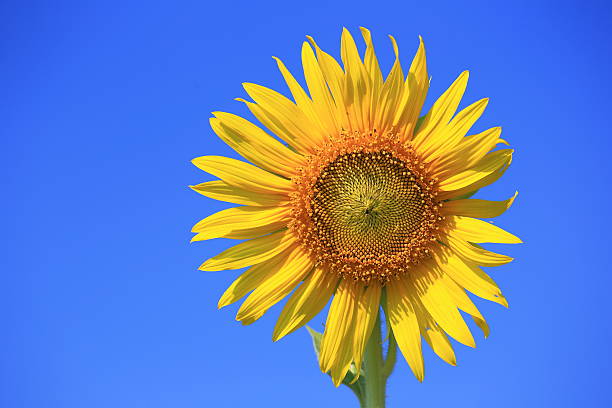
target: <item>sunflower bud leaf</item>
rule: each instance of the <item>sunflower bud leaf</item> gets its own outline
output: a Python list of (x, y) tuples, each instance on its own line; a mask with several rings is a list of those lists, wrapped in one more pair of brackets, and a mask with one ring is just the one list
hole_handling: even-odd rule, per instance
[(314, 349), (317, 357), (317, 359), (319, 359), (322, 336), (322, 333), (318, 332), (307, 325), (306, 327), (312, 339)]

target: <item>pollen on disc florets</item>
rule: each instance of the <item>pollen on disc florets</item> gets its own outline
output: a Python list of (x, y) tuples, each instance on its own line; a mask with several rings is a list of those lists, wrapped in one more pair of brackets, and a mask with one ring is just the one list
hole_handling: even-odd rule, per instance
[(292, 210), (292, 219), (290, 226), (303, 245), (319, 262), (338, 274), (368, 283), (374, 279), (384, 284), (391, 278), (408, 272), (411, 267), (430, 254), (430, 247), (436, 240), (437, 231), (442, 220), (439, 211), (441, 205), (436, 199), (435, 181), (427, 176), (427, 166), (420, 162), (412, 150), (391, 133), (381, 135), (375, 132), (343, 133), (329, 142), (308, 158), (308, 162), (293, 179), (297, 190), (291, 196)]

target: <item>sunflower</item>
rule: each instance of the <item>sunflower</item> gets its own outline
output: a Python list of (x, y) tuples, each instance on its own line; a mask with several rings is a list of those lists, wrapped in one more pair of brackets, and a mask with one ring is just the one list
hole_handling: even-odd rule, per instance
[(275, 59), (294, 100), (263, 86), (245, 82), (244, 87), (252, 101), (239, 99), (268, 131), (236, 115), (215, 111), (209, 123), (216, 134), (250, 163), (220, 156), (206, 156), (193, 159), (194, 165), (220, 179), (192, 186), (200, 195), (240, 205), (209, 216), (193, 226), (194, 241), (221, 238), (245, 240), (202, 263), (200, 271), (219, 271), (249, 267), (222, 295), (217, 306), (224, 307), (246, 296), (235, 317), (244, 324), (253, 323), (275, 304), (288, 296), (273, 332), (274, 342), (306, 324), (331, 301), (320, 348), (319, 365), (339, 386), (351, 366), (360, 367), (366, 345), (382, 307), (393, 337), (416, 377), (423, 381), (422, 337), (443, 360), (455, 366), (456, 358), (448, 336), (472, 348), (475, 341), (460, 312), (471, 316), (487, 337), (488, 325), (465, 291), (507, 307), (506, 300), (493, 280), (480, 268), (507, 264), (512, 258), (482, 248), (479, 243), (521, 243), (515, 236), (479, 218), (494, 218), (509, 208), (516, 196), (503, 201), (469, 199), (470, 194), (498, 180), (511, 163), (513, 150), (496, 146), (503, 144), (500, 127), (465, 136), (487, 106), (488, 99), (481, 99), (456, 113), (468, 80), (468, 71), (462, 72), (423, 117), (419, 117), (429, 86), (424, 45), (422, 39), (406, 76), (401, 66), (396, 41), (391, 37), (396, 59), (386, 79), (381, 72), (369, 30), (361, 28), (366, 47), (363, 60), (350, 33), (344, 28), (341, 39), (342, 66), (310, 37), (303, 43), (301, 56), (308, 93), (279, 59)]

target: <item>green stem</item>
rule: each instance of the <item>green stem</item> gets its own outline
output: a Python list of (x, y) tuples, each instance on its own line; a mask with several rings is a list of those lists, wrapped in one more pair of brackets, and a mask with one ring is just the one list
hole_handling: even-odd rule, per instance
[(378, 317), (370, 337), (366, 346), (364, 357), (363, 365), (365, 381), (364, 382), (364, 395), (362, 397), (362, 408), (385, 408), (385, 396), (386, 380), (383, 368), (384, 366), (382, 349), (381, 326), (380, 317)]

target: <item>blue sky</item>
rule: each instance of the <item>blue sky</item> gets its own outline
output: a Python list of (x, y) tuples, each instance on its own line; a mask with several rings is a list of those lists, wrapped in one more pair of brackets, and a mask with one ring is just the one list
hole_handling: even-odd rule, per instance
[(492, 100), (476, 131), (500, 124), (516, 152), (512, 167), (497, 184), (478, 194), (483, 198), (503, 199), (520, 190), (515, 206), (496, 222), (522, 237), (526, 245), (504, 247), (518, 261), (491, 272), (510, 301), (510, 310), (478, 300), (493, 330), (488, 340), (478, 336), (475, 350), (457, 344), (458, 367), (450, 367), (426, 350), (426, 382), (419, 384), (401, 359), (389, 384), (388, 406), (547, 407), (610, 406), (611, 327), (608, 289), (612, 283), (610, 263), (610, 136), (611, 8), (603, 2), (315, 2), (122, 2), (3, 2), (0, 8), (1, 73), (0, 130), (3, 139), (2, 258), (0, 317), (5, 332), (0, 337), (0, 407), (269, 407), (356, 406), (350, 391), (336, 388), (318, 370), (305, 329), (273, 344), (270, 338), (278, 307), (249, 328), (234, 322), (235, 306), (217, 311), (217, 299), (239, 272), (197, 272), (199, 263), (229, 245), (225, 240), (189, 245), (191, 225), (227, 205), (200, 197), (185, 186), (212, 179), (189, 164), (192, 158), (208, 154), (237, 156), (214, 135), (207, 124), (212, 111), (221, 110), (250, 116), (234, 97), (244, 97), (241, 82), (254, 82), (286, 91), (271, 55), (280, 57), (298, 73), (301, 42), (310, 34), (327, 50), (337, 57), (342, 26), (371, 28), (383, 66), (389, 69), (393, 56), (387, 33), (398, 38), (403, 64), (408, 64), (422, 35), (426, 43), (431, 84), (428, 106), (464, 68), (472, 71), (463, 106), (488, 95)]

